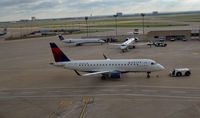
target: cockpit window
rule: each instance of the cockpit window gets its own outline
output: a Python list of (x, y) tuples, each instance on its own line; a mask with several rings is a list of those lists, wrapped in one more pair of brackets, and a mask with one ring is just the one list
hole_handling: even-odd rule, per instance
[(127, 46), (125, 45), (120, 45), (123, 46)]
[(151, 65), (155, 65), (155, 63), (153, 62), (151, 62)]

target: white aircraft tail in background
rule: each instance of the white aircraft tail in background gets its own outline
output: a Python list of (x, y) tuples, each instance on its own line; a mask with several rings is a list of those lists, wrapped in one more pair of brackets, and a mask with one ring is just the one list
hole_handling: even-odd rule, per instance
[[(102, 74), (102, 79), (111, 78), (120, 78), (121, 76), (121, 74), (129, 72), (146, 72), (148, 78), (150, 77), (150, 73), (156, 71), (160, 71), (165, 69), (163, 66), (157, 63), (153, 60), (149, 59), (122, 59), (112, 60), (108, 58), (104, 55), (105, 60), (70, 60), (59, 48), (55, 43), (50, 43), (50, 45), (54, 58), (55, 62), (50, 64), (55, 66), (62, 67), (73, 70), (75, 71), (77, 75), (82, 76), (89, 76), (98, 74)], [(88, 72), (87, 74), (81, 74), (77, 71)]]
[(0, 36), (6, 35), (7, 33), (7, 27), (5, 27), (3, 32), (0, 32)]

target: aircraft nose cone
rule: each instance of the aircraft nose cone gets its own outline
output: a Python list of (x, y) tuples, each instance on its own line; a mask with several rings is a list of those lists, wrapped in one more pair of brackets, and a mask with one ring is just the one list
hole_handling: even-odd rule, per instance
[(159, 64), (159, 68), (162, 70), (166, 69), (165, 68), (165, 67)]
[(126, 49), (126, 46), (120, 46), (121, 50), (122, 50)]
[(122, 47), (121, 46), (121, 50), (124, 50), (126, 48)]

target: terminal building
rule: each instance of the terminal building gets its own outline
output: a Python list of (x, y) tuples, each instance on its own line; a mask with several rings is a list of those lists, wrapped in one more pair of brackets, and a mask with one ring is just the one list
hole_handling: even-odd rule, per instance
[(164, 38), (166, 40), (170, 40), (172, 38), (176, 39), (180, 39), (184, 38), (188, 40), (196, 39), (200, 39), (200, 30), (166, 30), (164, 31), (151, 31), (146, 34), (148, 35), (146, 35), (149, 40), (159, 40), (160, 38)]

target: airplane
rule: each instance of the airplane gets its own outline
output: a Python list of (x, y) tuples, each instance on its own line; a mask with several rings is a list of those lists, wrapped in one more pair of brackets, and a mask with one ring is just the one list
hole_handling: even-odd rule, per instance
[(52, 35), (56, 35), (56, 33), (52, 32), (44, 32), (40, 34), (43, 36)]
[[(49, 64), (59, 67), (63, 67), (66, 69), (74, 70), (77, 75), (80, 76), (89, 76), (93, 75), (102, 74), (102, 75), (101, 79), (104, 80), (108, 78), (121, 78), (121, 74), (129, 72), (146, 72), (147, 74), (147, 78), (150, 78), (150, 73), (156, 71), (160, 71), (165, 69), (164, 67), (153, 60), (149, 59), (110, 59), (103, 55), (105, 59), (106, 60), (70, 60), (60, 49), (55, 43), (51, 42), (50, 45), (54, 58), (55, 62)], [(81, 74), (77, 71), (87, 72), (89, 72), (85, 74)]]
[(51, 31), (52, 30), (42, 30), (38, 31), (40, 32), (42, 36), (51, 35), (56, 35), (56, 33)]
[(135, 44), (135, 42), (139, 41), (139, 39), (137, 38), (127, 38), (126, 41), (121, 44), (118, 44), (110, 43), (110, 45), (119, 45), (121, 50), (122, 50), (122, 52), (128, 51), (129, 48), (135, 48), (136, 45), (138, 46), (141, 45), (148, 45), (145, 43), (146, 44)]
[(62, 35), (61, 34), (57, 36), (59, 37), (59, 38), (62, 42), (67, 43), (75, 43), (76, 46), (79, 46), (85, 43), (101, 43), (101, 44), (106, 42), (98, 38), (92, 38), (78, 39), (64, 39)]
[(5, 27), (3, 32), (0, 32), (0, 36), (6, 35), (7, 33), (7, 28)]

